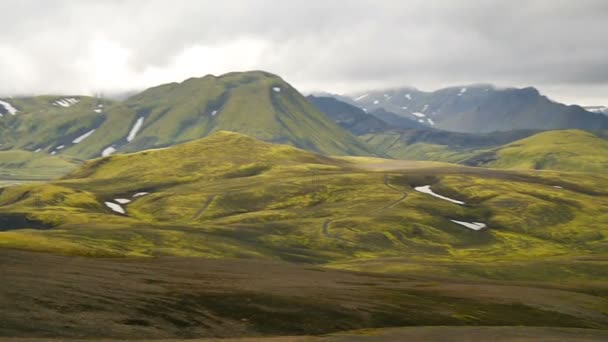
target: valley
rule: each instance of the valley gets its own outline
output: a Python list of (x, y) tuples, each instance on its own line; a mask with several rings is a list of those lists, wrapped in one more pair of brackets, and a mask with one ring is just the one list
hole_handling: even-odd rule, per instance
[(7, 286), (0, 288), (0, 340), (115, 339), (230, 339), (314, 341), (379, 341), (422, 337), (439, 340), (447, 334), (480, 338), (602, 340), (608, 329), (608, 244), (608, 150), (605, 131), (525, 129), (487, 133), (455, 132), (433, 128), (385, 111), (377, 116), (337, 98), (305, 97), (277, 76), (257, 71), (196, 78), (152, 88), (121, 101), (77, 96), (45, 96), (5, 100), (15, 111), (0, 118), (2, 149), (0, 158), (0, 271)]

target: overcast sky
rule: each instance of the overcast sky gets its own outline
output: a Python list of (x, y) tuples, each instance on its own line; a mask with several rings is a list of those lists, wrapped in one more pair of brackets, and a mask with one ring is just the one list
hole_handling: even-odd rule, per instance
[(322, 90), (341, 93), (381, 87), (412, 86), (425, 90), (470, 83), (492, 83), (503, 86), (535, 86), (551, 98), (568, 103), (608, 104), (608, 1), (567, 0), (433, 1), (273, 0), (171, 1), (1, 0), (0, 5), (0, 94), (61, 93), (85, 94), (133, 90), (195, 76), (240, 70), (261, 69), (278, 74), (302, 91)]

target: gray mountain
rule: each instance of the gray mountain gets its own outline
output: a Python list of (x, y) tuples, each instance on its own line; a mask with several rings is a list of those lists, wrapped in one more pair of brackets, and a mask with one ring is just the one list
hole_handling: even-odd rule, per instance
[(579, 106), (573, 105), (569, 106), (555, 102), (542, 95), (534, 88), (499, 88), (485, 84), (446, 88), (431, 92), (427, 92), (412, 88), (406, 88), (372, 91), (350, 95), (350, 103), (358, 106), (373, 114), (379, 108), (403, 117), (414, 119), (426, 126), (450, 131), (476, 133), (487, 133), (496, 131), (523, 130), (531, 129), (538, 130), (571, 129), (599, 130), (608, 128), (608, 116), (588, 111)]

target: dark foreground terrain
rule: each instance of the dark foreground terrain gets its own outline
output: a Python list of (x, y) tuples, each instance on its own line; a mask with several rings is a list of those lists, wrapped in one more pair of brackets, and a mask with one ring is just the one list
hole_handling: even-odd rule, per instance
[[(469, 281), (417, 276), (394, 276), (350, 272), (261, 260), (222, 260), (175, 257), (128, 259), (117, 258), (99, 259), (55, 255), (2, 249), (0, 253), (0, 272), (2, 279), (0, 290), (0, 338), (9, 341), (106, 338), (111, 339), (250, 338), (242, 341), (386, 341), (407, 339), (448, 340), (457, 336), (461, 339), (525, 340), (608, 340), (605, 295), (580, 292), (567, 288), (534, 283), (502, 285), (488, 281)], [(368, 329), (398, 327), (394, 329)]]

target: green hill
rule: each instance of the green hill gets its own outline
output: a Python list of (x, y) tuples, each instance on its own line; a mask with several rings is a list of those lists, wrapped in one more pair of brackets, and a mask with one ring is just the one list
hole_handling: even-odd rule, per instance
[(81, 162), (71, 158), (60, 156), (51, 156), (47, 154), (18, 150), (11, 150), (7, 151), (0, 151), (0, 180), (50, 180), (64, 175), (78, 166)]
[(608, 141), (588, 132), (577, 130), (564, 130), (539, 133), (527, 138), (519, 140), (494, 150), (474, 157), (465, 162), (469, 164), (496, 168), (548, 170), (594, 172), (608, 172)]
[[(169, 148), (108, 157), (89, 161), (62, 180), (43, 185), (29, 185), (6, 188), (0, 195), (0, 218), (8, 222), (0, 246), (94, 255), (198, 255), (216, 257), (246, 256), (322, 263), (381, 257), (414, 256), (418, 259), (441, 258), (454, 261), (469, 255), (476, 260), (526, 260), (531, 256), (554, 256), (585, 253), (580, 246), (600, 252), (605, 248), (605, 234), (588, 224), (608, 219), (603, 212), (606, 194), (598, 190), (608, 181), (600, 176), (594, 177), (502, 171), (423, 162), (395, 161), (372, 158), (331, 158), (283, 145), (274, 145), (233, 132), (218, 132), (209, 137)], [(444, 195), (467, 203), (460, 205), (417, 191), (413, 188), (426, 185)], [(473, 231), (454, 222), (485, 222), (490, 229)], [(527, 243), (527, 249), (514, 251), (512, 246)], [(28, 231), (28, 225), (52, 229)], [(123, 214), (112, 210), (116, 205), (122, 205)]]

